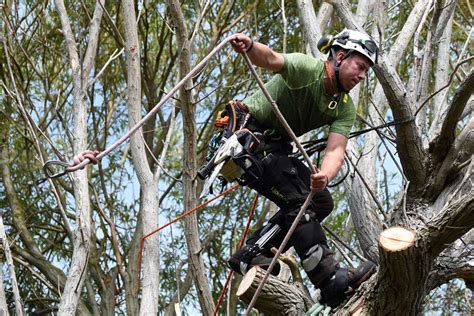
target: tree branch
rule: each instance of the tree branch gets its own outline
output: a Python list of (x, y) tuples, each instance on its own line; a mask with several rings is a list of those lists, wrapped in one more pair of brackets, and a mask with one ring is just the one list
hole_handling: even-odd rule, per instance
[[(434, 258), (450, 244), (462, 236), (474, 226), (474, 192), (471, 186), (469, 191), (464, 193), (460, 198), (452, 202), (442, 210), (433, 218), (429, 222), (425, 227), (420, 230), (419, 234), (420, 238), (420, 242), (426, 244), (426, 249), (430, 249), (431, 254)], [(469, 178), (473, 178), (472, 173)]]
[[(178, 280), (179, 284), (179, 289), (171, 299), (169, 304), (165, 307), (165, 316), (171, 316), (176, 315), (174, 311), (175, 309), (175, 304), (179, 304), (183, 300), (185, 296), (189, 291), (192, 285), (192, 273), (190, 269), (187, 269), (184, 281)], [(177, 270), (181, 270), (181, 266), (180, 268)]]
[[(127, 81), (127, 105), (129, 120), (129, 127), (133, 128), (141, 119), (141, 104), (142, 94), (140, 64), (140, 47), (138, 38), (137, 19), (135, 9), (135, 2), (131, 0), (122, 0), (126, 46), (125, 49), (127, 65), (126, 69)], [(142, 227), (135, 230), (139, 236), (154, 229), (158, 226), (158, 181), (154, 177), (147, 160), (142, 127), (132, 135), (130, 144), (133, 164), (140, 186), (140, 210), (139, 215)], [(143, 270), (142, 292), (139, 315), (158, 314), (159, 284), (159, 237), (155, 235), (148, 238), (144, 241), (143, 256)], [(136, 298), (130, 296), (135, 289), (127, 287), (127, 302), (135, 303)], [(126, 285), (134, 285), (136, 275), (130, 275)], [(131, 251), (137, 251), (136, 245)]]
[(432, 290), (447, 282), (452, 279), (457, 278), (463, 279), (467, 282), (474, 282), (474, 266), (470, 260), (472, 257), (472, 247), (470, 247), (474, 240), (474, 231), (472, 228), (468, 233), (448, 247), (440, 255), (436, 260), (434, 267), (428, 280), (428, 289)]
[(93, 66), (95, 62), (98, 44), (99, 40), (100, 28), (103, 12), (103, 6), (106, 0), (99, 0), (96, 4), (93, 16), (91, 22), (89, 30), (88, 43), (86, 52), (83, 60), (82, 79), (83, 87), (86, 88), (87, 86), (87, 77)]
[(456, 139), (447, 153), (442, 164), (437, 173), (432, 176), (427, 187), (430, 189), (426, 191), (427, 198), (434, 199), (438, 196), (445, 186), (445, 182), (457, 176), (461, 166), (467, 159), (471, 158), (474, 152), (474, 115)]
[(449, 148), (451, 147), (454, 141), (457, 124), (463, 112), (466, 105), (474, 90), (474, 71), (471, 71), (467, 78), (464, 80), (456, 91), (453, 100), (442, 125), (440, 133), (432, 142), (430, 145), (430, 151), (435, 162), (440, 162), (445, 158)]
[[(186, 83), (180, 90), (180, 97), (183, 119), (184, 146), (183, 151), (183, 197), (185, 209), (192, 209), (197, 206), (197, 185), (196, 174), (197, 170), (196, 149), (196, 132), (195, 109), (192, 100), (192, 79), (189, 79)], [(190, 267), (193, 273), (197, 293), (201, 308), (202, 314), (209, 315), (213, 313), (214, 305), (208, 280), (206, 276), (202, 255), (202, 248), (199, 236), (199, 229), (197, 223), (197, 217), (195, 213), (185, 219), (186, 235), (186, 240), (188, 248)], [(179, 56), (179, 72), (180, 78), (184, 78), (191, 70), (191, 43), (188, 39), (189, 37), (183, 13), (178, 0), (168, 0), (167, 2), (171, 17), (176, 28), (177, 39), (180, 51)]]

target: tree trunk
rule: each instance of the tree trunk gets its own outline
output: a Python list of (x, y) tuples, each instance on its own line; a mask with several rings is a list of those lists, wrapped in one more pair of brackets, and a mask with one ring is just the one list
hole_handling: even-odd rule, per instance
[[(128, 98), (127, 105), (129, 113), (129, 128), (133, 127), (141, 120), (141, 86), (140, 63), (140, 49), (138, 39), (138, 34), (134, 1), (130, 0), (123, 0), (123, 10), (125, 30), (127, 69), (127, 92)], [(143, 228), (142, 235), (154, 230), (158, 225), (158, 207), (159, 203), (158, 194), (158, 182), (153, 175), (148, 164), (143, 136), (141, 127), (131, 137), (131, 149), (133, 162), (137, 175), (141, 190), (140, 197), (140, 212)], [(160, 272), (159, 255), (159, 234), (154, 234), (145, 239), (143, 248), (142, 291), (140, 310), (140, 315), (156, 315), (158, 311), (159, 283)]]
[[(77, 309), (85, 277), (87, 274), (87, 265), (90, 248), (91, 220), (90, 201), (88, 187), (87, 170), (80, 170), (71, 174), (74, 184), (74, 190), (76, 217), (76, 227), (73, 237), (73, 255), (66, 282), (59, 306), (58, 315), (74, 315)], [(57, 0), (56, 3), (67, 44), (72, 71), (74, 87), (74, 101), (73, 106), (75, 139), (73, 143), (74, 151), (77, 154), (86, 149), (87, 143), (87, 121), (86, 94), (84, 94), (81, 70), (81, 66), (74, 37), (63, 1)]]
[[(14, 267), (13, 260), (4, 227), (3, 223), (3, 219), (0, 214), (0, 236), (1, 242), (3, 246), (3, 250), (5, 254), (7, 263), (9, 269), (12, 288), (13, 290), (15, 306), (16, 315), (22, 316), (24, 313), (23, 306), (19, 291), (18, 284)], [(3, 285), (3, 279), (2, 282), (2, 293), (4, 298)]]
[[(60, 18), (63, 32), (66, 42), (72, 74), (74, 93), (73, 111), (74, 119), (74, 138), (73, 145), (74, 153), (77, 154), (85, 150), (87, 145), (87, 103), (86, 105), (88, 82), (88, 76), (94, 64), (97, 50), (100, 23), (103, 11), (103, 3), (97, 2), (89, 30), (89, 39), (86, 52), (81, 64), (78, 52), (78, 47), (76, 43), (69, 18), (63, 0), (56, 0), (56, 5)], [(74, 315), (78, 307), (84, 281), (87, 274), (87, 265), (90, 248), (92, 227), (90, 199), (88, 188), (88, 182), (87, 169), (77, 171), (72, 174), (76, 209), (76, 228), (73, 238), (73, 256), (64, 291), (61, 296), (58, 314)]]
[[(191, 210), (197, 206), (197, 178), (196, 141), (197, 137), (196, 133), (195, 108), (192, 99), (192, 80), (189, 80), (180, 90), (180, 98), (183, 116), (184, 145), (183, 148), (184, 153), (183, 158), (183, 184), (184, 210)], [(213, 314), (214, 307), (208, 278), (207, 278), (202, 257), (203, 254), (197, 222), (197, 215), (194, 213), (185, 218), (186, 240), (188, 248), (189, 261), (193, 274), (202, 314), (209, 315)], [(180, 52), (179, 56), (180, 62), (180, 78), (186, 76), (191, 69), (191, 44), (188, 39), (189, 37), (183, 14), (181, 10), (179, 2), (175, 0), (169, 0), (168, 5), (170, 9), (171, 16), (176, 27), (178, 43)]]
[[(298, 316), (303, 314), (312, 306), (312, 302), (305, 292), (295, 285), (289, 284), (276, 277), (270, 275), (262, 289), (255, 303), (255, 308), (266, 315), (293, 315)], [(254, 294), (265, 274), (265, 271), (258, 267), (254, 267), (246, 273), (237, 291), (237, 296), (247, 304), (251, 301)]]
[(3, 264), (0, 266), (2, 267), (0, 270), (0, 315), (10, 316), (9, 315), (8, 308), (7, 306), (5, 293), (4, 289), (3, 268)]

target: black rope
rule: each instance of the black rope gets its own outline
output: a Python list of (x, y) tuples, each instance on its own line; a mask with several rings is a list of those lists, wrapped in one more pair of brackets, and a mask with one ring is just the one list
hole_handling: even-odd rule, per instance
[[(303, 142), (301, 144), (305, 150), (308, 156), (311, 156), (318, 151), (317, 164), (319, 167), (320, 155), (321, 152), (326, 149), (327, 145), (326, 143), (328, 139), (327, 137)], [(416, 117), (410, 117), (410, 118), (394, 121), (388, 122), (378, 126), (375, 126), (350, 133), (348, 138), (351, 139), (372, 131), (376, 130), (381, 137), (383, 136), (389, 138), (378, 131), (379, 129), (385, 128), (406, 123), (413, 121)], [(328, 187), (334, 187), (342, 183), (347, 177), (349, 172), (348, 162), (345, 157), (344, 162), (347, 168), (347, 172), (335, 183), (331, 183)], [(298, 152), (292, 155), (294, 157), (301, 158), (301, 152)], [(369, 125), (366, 121), (365, 124)]]
[[(384, 124), (353, 132), (349, 133), (349, 139), (357, 137), (368, 132), (397, 125), (407, 123), (412, 121), (416, 118), (412, 117), (406, 119), (395, 121), (388, 122)], [(326, 149), (326, 144), (321, 149), (321, 144), (327, 142), (328, 137), (307, 141), (301, 143), (305, 149), (308, 153), (308, 155), (313, 154), (317, 151)], [(297, 154), (294, 156), (298, 156), (301, 154)]]

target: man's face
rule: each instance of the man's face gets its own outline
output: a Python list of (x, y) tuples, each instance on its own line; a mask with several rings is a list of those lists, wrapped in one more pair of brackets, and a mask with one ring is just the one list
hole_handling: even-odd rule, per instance
[[(340, 66), (339, 75), (339, 79), (343, 87), (348, 91), (349, 91), (361, 81), (364, 79), (371, 65), (368, 59), (364, 56), (360, 54), (356, 53), (352, 53), (348, 58), (344, 59)], [(341, 59), (345, 56), (345, 52), (341, 52), (341, 54), (337, 54), (337, 58)]]

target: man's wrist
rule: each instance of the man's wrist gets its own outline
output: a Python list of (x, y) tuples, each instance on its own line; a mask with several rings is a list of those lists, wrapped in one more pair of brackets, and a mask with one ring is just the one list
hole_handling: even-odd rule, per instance
[(327, 175), (325, 173), (326, 181), (326, 187), (327, 187), (329, 183), (329, 179)]
[(246, 53), (249, 53), (252, 49), (254, 45), (254, 41), (252, 38), (252, 41), (249, 47), (246, 51)]

